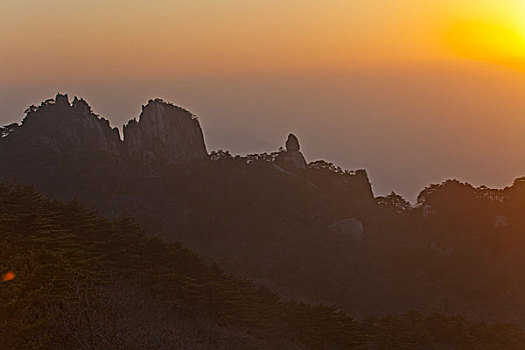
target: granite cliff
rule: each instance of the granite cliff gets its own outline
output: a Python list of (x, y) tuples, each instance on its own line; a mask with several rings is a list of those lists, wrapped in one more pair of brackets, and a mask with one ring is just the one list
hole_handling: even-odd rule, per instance
[(110, 127), (109, 121), (94, 114), (86, 101), (77, 97), (70, 103), (67, 95), (57, 94), (55, 98), (46, 100), (39, 107), (31, 106), (26, 111), (26, 116), (20, 125), (15, 123), (1, 128), (1, 141), (3, 146), (18, 152), (28, 147), (58, 154), (71, 153), (82, 151), (103, 151), (111, 154), (138, 156), (145, 160), (158, 159), (173, 163), (178, 163), (207, 158), (207, 153), (200, 124), (195, 115), (184, 109), (165, 102), (159, 99), (151, 100), (142, 109), (139, 121), (131, 120), (124, 128), (125, 141), (121, 140), (118, 129)]
[(124, 141), (127, 151), (132, 155), (137, 155), (145, 159), (156, 158), (177, 163), (201, 159), (207, 157), (207, 153), (201, 128), (197, 117), (186, 109), (164, 102), (159, 99), (149, 101), (147, 105), (142, 107), (142, 112), (138, 121), (134, 119), (130, 121), (124, 127)]

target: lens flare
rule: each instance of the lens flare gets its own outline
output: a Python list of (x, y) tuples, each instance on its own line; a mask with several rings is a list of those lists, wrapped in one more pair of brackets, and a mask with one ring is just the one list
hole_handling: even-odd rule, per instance
[(7, 272), (1, 276), (1, 278), (2, 282), (6, 282), (11, 281), (15, 279), (15, 273), (11, 271), (9, 271)]

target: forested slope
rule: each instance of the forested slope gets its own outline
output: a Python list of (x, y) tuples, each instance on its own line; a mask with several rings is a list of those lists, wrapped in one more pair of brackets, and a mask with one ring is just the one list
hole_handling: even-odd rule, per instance
[(3, 183), (0, 188), (0, 272), (14, 272), (14, 279), (0, 283), (0, 349), (295, 349), (524, 349), (525, 337), (522, 331), (511, 325), (474, 323), (459, 317), (436, 315), (424, 316), (414, 311), (400, 318), (368, 318), (359, 322), (332, 308), (283, 301), (275, 294), (250, 282), (224, 273), (215, 266), (204, 263), (197, 255), (176, 243), (168, 243), (146, 235), (134, 221), (123, 217), (110, 222), (85, 209), (75, 200), (69, 203), (47, 200), (30, 188)]

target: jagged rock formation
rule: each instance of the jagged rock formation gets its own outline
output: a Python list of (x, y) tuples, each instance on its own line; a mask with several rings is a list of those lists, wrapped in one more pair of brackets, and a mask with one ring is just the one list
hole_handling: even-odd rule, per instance
[(293, 134), (289, 134), (288, 138), (285, 144), (287, 152), (288, 151), (299, 151), (300, 149), (299, 141), (298, 141), (297, 137)]
[(38, 107), (32, 106), (25, 110), (27, 114), (21, 126), (13, 125), (4, 128), (2, 139), (17, 146), (34, 146), (51, 150), (57, 153), (63, 153), (81, 150), (100, 150), (119, 155), (121, 151), (121, 144), (118, 129), (111, 129), (109, 121), (94, 114), (88, 104), (82, 99), (75, 98), (71, 104), (67, 95), (57, 94), (56, 98), (47, 100)]
[(303, 155), (300, 151), (300, 147), (298, 139), (294, 134), (289, 134), (288, 138), (285, 144), (286, 150), (280, 153), (276, 161), (278, 165), (291, 170), (296, 170), (298, 169), (303, 170), (307, 168), (307, 163)]
[(207, 154), (202, 131), (199, 123), (197, 117), (186, 109), (166, 103), (159, 99), (149, 101), (147, 105), (142, 107), (142, 112), (138, 121), (132, 119), (124, 128), (124, 141), (127, 147), (129, 154), (139, 155), (147, 159), (152, 157), (178, 163), (205, 158)]
[(104, 151), (115, 155), (137, 155), (144, 159), (160, 159), (170, 162), (181, 163), (208, 157), (200, 125), (195, 115), (184, 109), (165, 102), (159, 99), (151, 100), (142, 110), (139, 121), (131, 120), (124, 128), (125, 141), (121, 141), (118, 129), (110, 127), (109, 121), (94, 114), (85, 100), (75, 97), (71, 104), (67, 95), (57, 94), (55, 99), (48, 99), (38, 107), (32, 106), (25, 110), (27, 114), (21, 125), (13, 124), (0, 128), (0, 133), (2, 144), (7, 147), (11, 146), (18, 150), (24, 147), (33, 146), (56, 153), (69, 153), (88, 150)]

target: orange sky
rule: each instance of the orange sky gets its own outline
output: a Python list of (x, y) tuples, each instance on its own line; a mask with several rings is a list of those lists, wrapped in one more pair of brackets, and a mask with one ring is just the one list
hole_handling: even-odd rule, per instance
[[(24, 108), (53, 96), (58, 91), (85, 97), (96, 112), (107, 117), (115, 127), (138, 115), (140, 105), (157, 96), (185, 106), (199, 114), (211, 149), (226, 148), (238, 153), (276, 149), (289, 131), (298, 132), (308, 160), (324, 158), (348, 168), (367, 167), (378, 194), (396, 190), (412, 198), (425, 185), (454, 176), (478, 184), (505, 186), (516, 176), (525, 175), (525, 103), (525, 2), (521, 0), (394, 0), (351, 1), (347, 0), (232, 0), (228, 1), (132, 0), (24, 0), (0, 2), (0, 124), (21, 120)], [(228, 137), (232, 131), (244, 137)]]
[(92, 0), (25, 0), (3, 2), (0, 9), (1, 74), (5, 79), (44, 78), (59, 74), (69, 75), (71, 70), (84, 77), (173, 76), (240, 72), (343, 70), (365, 63), (429, 60), (453, 60), (455, 56), (498, 61), (519, 61), (525, 54), (525, 6), (518, 0), (453, 1), (447, 0), (379, 0), (367, 1), (327, 0), (234, 0), (228, 1), (118, 0), (114, 1)]

